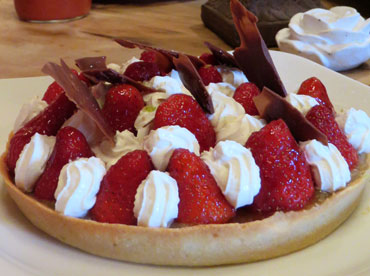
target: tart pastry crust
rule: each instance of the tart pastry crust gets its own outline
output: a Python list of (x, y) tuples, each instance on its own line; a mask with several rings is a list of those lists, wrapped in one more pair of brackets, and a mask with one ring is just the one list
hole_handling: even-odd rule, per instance
[(293, 252), (315, 243), (334, 231), (339, 225), (347, 219), (357, 206), (366, 183), (370, 180), (370, 154), (362, 157), (362, 161), (351, 182), (346, 188), (337, 192), (301, 211), (278, 212), (267, 218), (244, 223), (236, 223), (189, 226), (177, 228), (153, 228), (115, 224), (101, 223), (85, 219), (72, 218), (60, 214), (44, 204), (19, 190), (14, 184), (8, 172), (5, 160), (6, 152), (0, 159), (0, 172), (4, 179), (5, 185), (10, 196), (16, 203), (23, 214), (38, 228), (62, 242), (92, 254), (104, 257), (131, 262), (160, 265), (199, 266), (208, 266), (250, 262), (272, 258)]

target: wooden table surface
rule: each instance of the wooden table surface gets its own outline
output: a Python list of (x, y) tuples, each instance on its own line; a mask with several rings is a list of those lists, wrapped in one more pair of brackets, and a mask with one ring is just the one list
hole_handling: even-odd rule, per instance
[[(1, 20), (0, 29), (0, 78), (29, 77), (42, 75), (40, 69), (48, 61), (58, 62), (59, 58), (65, 59), (69, 65), (73, 65), (75, 59), (80, 57), (106, 55), (109, 62), (119, 63), (127, 59), (137, 52), (137, 50), (128, 50), (120, 46), (108, 38), (91, 34), (96, 33), (108, 36), (125, 38), (168, 49), (172, 49), (196, 55), (206, 51), (202, 41), (208, 41), (227, 50), (232, 49), (203, 25), (200, 16), (200, 7), (207, 0), (160, 2), (136, 5), (128, 4), (117, 5), (113, 4), (106, 5), (94, 4), (90, 14), (85, 18), (67, 23), (45, 24), (27, 23), (17, 19), (12, 0), (0, 0), (0, 16)], [(344, 73), (345, 75), (370, 85), (370, 60), (358, 68)]]

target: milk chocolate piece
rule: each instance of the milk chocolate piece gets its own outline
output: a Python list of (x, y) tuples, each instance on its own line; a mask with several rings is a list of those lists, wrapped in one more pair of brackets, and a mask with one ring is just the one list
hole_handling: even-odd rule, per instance
[(77, 105), (77, 107), (88, 115), (96, 124), (109, 141), (114, 142), (113, 138), (115, 134), (107, 122), (102, 114), (98, 104), (96, 100), (85, 83), (78, 78), (71, 70), (62, 59), (61, 62), (61, 66), (51, 62), (47, 63), (42, 69), (42, 73), (43, 72), (53, 77), (56, 81), (65, 91), (66, 96), (73, 102)]
[(291, 132), (297, 141), (304, 141), (316, 139), (325, 145), (329, 144), (327, 137), (306, 119), (304, 115), (300, 112), (287, 101), (282, 97), (272, 91), (268, 88), (264, 87), (261, 93), (253, 98), (253, 100), (260, 115), (269, 122), (270, 121), (279, 119), (283, 119), (288, 126)]
[(214, 110), (212, 100), (208, 92), (203, 83), (203, 82), (196, 69), (190, 60), (186, 55), (179, 54), (178, 58), (173, 58), (173, 62), (175, 66), (179, 73), (179, 75), (184, 85), (191, 93), (205, 112), (210, 114), (214, 113)]
[(102, 70), (107, 69), (106, 62), (106, 57), (104, 56), (101, 56), (97, 57), (86, 57), (75, 60), (75, 63), (78, 68), (82, 71), (95, 70)]
[(238, 66), (233, 55), (230, 54), (226, 51), (208, 42), (204, 42), (204, 43), (209, 49), (212, 53), (214, 57), (219, 64), (221, 64), (232, 67), (238, 67)]
[[(127, 48), (135, 48), (137, 47), (144, 50), (150, 50), (158, 52), (162, 54), (167, 57), (170, 61), (171, 63), (173, 62), (172, 57), (178, 58), (181, 53), (171, 50), (167, 50), (153, 47), (136, 42), (129, 41), (129, 40), (120, 39), (116, 39), (114, 40), (122, 46), (123, 46)], [(188, 57), (196, 68), (199, 68), (205, 65), (203, 61), (196, 57), (191, 55), (183, 54)]]
[(233, 54), (239, 67), (244, 73), (250, 82), (252, 82), (256, 84), (261, 91), (265, 86), (271, 89), (275, 92), (284, 97), (287, 95), (286, 91), (275, 67), (266, 45), (260, 34), (256, 24), (258, 19), (250, 12), (237, 0), (230, 0), (230, 7), (236, 29), (237, 29), (241, 42), (240, 47), (236, 48)]

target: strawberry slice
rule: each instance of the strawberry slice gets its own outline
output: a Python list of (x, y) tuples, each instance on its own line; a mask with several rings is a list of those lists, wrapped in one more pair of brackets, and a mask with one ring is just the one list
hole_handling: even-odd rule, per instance
[(259, 193), (255, 198), (253, 204), (253, 208), (263, 212), (270, 212), (280, 210), (286, 211), (302, 209), (310, 200), (314, 194), (314, 186), (311, 175), (310, 170), (303, 153), (302, 153), (284, 121), (280, 119), (271, 122), (259, 131), (252, 134), (246, 143), (246, 147), (250, 149), (257, 165), (259, 166), (261, 179), (261, 189)]
[(124, 75), (136, 81), (146, 81), (151, 79), (152, 77), (161, 75), (161, 72), (159, 67), (156, 63), (150, 62), (146, 62), (143, 61), (139, 62), (135, 62), (129, 65), (126, 69), (124, 73)]
[(21, 152), (26, 144), (28, 144), (34, 134), (37, 133), (44, 135), (52, 136), (56, 135), (58, 131), (65, 121), (67, 119), (73, 114), (76, 108), (74, 103), (73, 103), (67, 98), (65, 94), (61, 94), (57, 99), (50, 104), (38, 115), (31, 120), (23, 127), (16, 132), (12, 138), (10, 142), (9, 149), (7, 157), (7, 163), (9, 171), (13, 173), (18, 159)]
[(248, 82), (249, 83), (244, 83), (242, 84), (236, 89), (233, 97), (235, 101), (239, 102), (244, 108), (245, 112), (250, 115), (259, 115), (259, 114), (256, 107), (254, 101), (253, 103), (253, 98), (259, 94), (260, 94), (260, 91), (256, 85), (252, 83)]
[(335, 118), (331, 110), (323, 105), (316, 105), (306, 114), (306, 118), (317, 128), (323, 133), (327, 136), (329, 142), (335, 145), (347, 162), (351, 171), (357, 166), (358, 160), (358, 156), (357, 152), (354, 148), (348, 141), (344, 133), (340, 128), (338, 124), (335, 120)]
[(137, 150), (128, 153), (119, 159), (119, 161), (110, 168), (102, 180), (100, 189), (97, 198), (96, 203), (90, 212), (91, 218), (96, 221), (110, 223), (118, 223), (132, 225), (136, 225), (136, 219), (133, 212), (136, 191), (141, 182), (144, 180), (153, 168), (150, 158), (146, 152), (141, 150)]
[(173, 153), (168, 166), (168, 171), (173, 178), (177, 181), (179, 192), (180, 201), (179, 206), (179, 211), (177, 221), (181, 223), (192, 224), (224, 223), (228, 221), (235, 215), (235, 211), (225, 198), (218, 186), (207, 165), (196, 155), (185, 149), (176, 149)]
[(321, 104), (325, 106), (334, 112), (334, 108), (328, 96), (326, 89), (324, 85), (320, 80), (315, 77), (311, 77), (303, 82), (300, 87), (297, 93), (298, 94), (311, 96), (317, 100), (319, 104)]
[(215, 147), (216, 137), (215, 132), (210, 122), (201, 108), (195, 100), (190, 96), (183, 94), (176, 94), (171, 96), (157, 108), (156, 114), (153, 123), (153, 128), (156, 129), (165, 126), (174, 125), (178, 125), (187, 129), (195, 135), (200, 145), (200, 151), (207, 150), (211, 147)]
[(55, 146), (51, 155), (46, 165), (43, 173), (38, 180), (35, 186), (34, 194), (38, 199), (47, 200), (54, 200), (54, 193), (57, 187), (60, 172), (64, 165), (81, 157), (89, 157), (94, 156), (83, 134), (75, 128), (67, 126), (61, 129), (57, 133)]
[(139, 91), (133, 86), (126, 84), (122, 84), (113, 87), (107, 92), (104, 105), (102, 111), (104, 116), (114, 132), (119, 131), (128, 130), (134, 132), (134, 124), (137, 117), (141, 110), (144, 106), (143, 98)]
[(217, 71), (216, 67), (208, 65), (207, 65), (198, 69), (198, 72), (205, 86), (209, 85), (209, 83), (217, 83), (222, 82), (222, 78), (221, 74)]

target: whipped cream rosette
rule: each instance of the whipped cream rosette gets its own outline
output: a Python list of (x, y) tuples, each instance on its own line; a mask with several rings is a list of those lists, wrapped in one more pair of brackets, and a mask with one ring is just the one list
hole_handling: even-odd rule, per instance
[(312, 60), (327, 67), (336, 71), (347, 70), (358, 66), (370, 58), (370, 19), (365, 20), (356, 10), (350, 7), (338, 6), (329, 10), (321, 9), (313, 9), (303, 13), (298, 13), (291, 18), (288, 28), (284, 28), (277, 33), (276, 38), (277, 43), (280, 49), (287, 52), (296, 54)]

